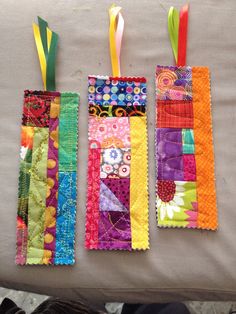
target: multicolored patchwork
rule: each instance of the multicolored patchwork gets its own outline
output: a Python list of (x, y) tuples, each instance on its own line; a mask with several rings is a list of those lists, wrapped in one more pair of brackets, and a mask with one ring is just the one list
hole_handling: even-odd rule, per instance
[(148, 226), (148, 209), (147, 130), (146, 105), (146, 80), (142, 78), (118, 78), (89, 76), (88, 98), (89, 120), (89, 142), (88, 165), (88, 181), (85, 248), (90, 249), (120, 250), (149, 249)]
[(210, 81), (208, 68), (204, 67), (157, 66), (156, 77), (156, 97), (157, 101), (156, 114), (156, 170), (157, 174), (156, 191), (156, 202), (158, 218), (158, 225), (166, 227), (182, 227), (208, 229), (215, 230), (217, 227), (217, 217), (216, 198), (214, 172), (214, 162), (212, 132), (210, 93)]
[(75, 231), (76, 197), (77, 155), (77, 129), (78, 123), (77, 119), (79, 98), (78, 94), (70, 93), (25, 91), (21, 132), (21, 145), (18, 202), (17, 229), (17, 246), (16, 263), (21, 265), (28, 264), (74, 264), (74, 237)]

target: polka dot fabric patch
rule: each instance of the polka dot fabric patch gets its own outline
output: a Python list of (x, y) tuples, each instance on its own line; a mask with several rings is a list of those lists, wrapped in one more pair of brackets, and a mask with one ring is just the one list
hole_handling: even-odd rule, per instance
[(88, 95), (89, 105), (100, 105), (105, 106), (109, 105), (116, 106), (145, 106), (146, 102), (146, 80), (144, 79), (133, 80), (132, 78), (123, 80), (119, 78), (109, 78), (105, 79), (91, 76), (89, 78)]
[(181, 227), (216, 230), (217, 226), (217, 214), (214, 169), (214, 164), (210, 94), (210, 78), (208, 68), (202, 67), (197, 67), (157, 66), (156, 75), (156, 131), (155, 135), (156, 145), (156, 203), (158, 222), (158, 226), (163, 227)]
[(77, 121), (79, 98), (78, 94), (70, 93), (30, 91), (25, 91), (21, 132), (21, 143), (18, 200), (17, 227), (17, 245), (16, 264), (23, 265), (27, 264), (66, 265), (74, 264), (74, 240), (75, 230), (76, 196), (77, 156)]
[(126, 250), (145, 249), (149, 248), (148, 229), (148, 205), (147, 166), (147, 131), (146, 108), (146, 80), (142, 78), (122, 78), (89, 76), (88, 81), (89, 140), (88, 175), (86, 231), (85, 248), (90, 249), (119, 250)]

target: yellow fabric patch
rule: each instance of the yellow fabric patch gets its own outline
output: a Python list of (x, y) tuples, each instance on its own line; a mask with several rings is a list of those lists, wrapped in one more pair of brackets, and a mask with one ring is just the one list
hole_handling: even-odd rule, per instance
[(49, 234), (51, 233), (46, 233), (48, 234), (45, 234), (44, 239), (46, 244), (47, 243), (48, 244), (52, 242), (54, 239), (53, 235)]
[(130, 117), (131, 151), (132, 160), (131, 158), (130, 183), (130, 210), (132, 242), (132, 249), (149, 249), (148, 218), (148, 171), (147, 148), (147, 117), (136, 117)]
[(50, 117), (54, 119), (59, 117), (60, 109), (60, 98), (58, 97), (56, 97), (54, 101), (54, 102), (51, 103), (50, 113)]
[(51, 169), (55, 168), (56, 164), (56, 161), (52, 159), (48, 159), (47, 164), (48, 168)]

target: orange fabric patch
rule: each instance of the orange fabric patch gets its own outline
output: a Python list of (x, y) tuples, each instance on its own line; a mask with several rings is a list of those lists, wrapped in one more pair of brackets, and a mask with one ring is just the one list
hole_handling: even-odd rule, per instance
[(214, 162), (213, 144), (212, 129), (211, 110), (210, 87), (210, 82), (209, 69), (206, 67), (192, 67), (193, 100), (194, 126), (195, 150), (195, 155), (197, 175), (197, 189), (198, 211), (197, 228), (216, 230), (218, 225), (217, 218), (216, 192), (215, 189)]
[(157, 120), (156, 118), (158, 128), (193, 128), (193, 105), (191, 101), (177, 100), (167, 100), (161, 101), (163, 100), (158, 100), (157, 105)]

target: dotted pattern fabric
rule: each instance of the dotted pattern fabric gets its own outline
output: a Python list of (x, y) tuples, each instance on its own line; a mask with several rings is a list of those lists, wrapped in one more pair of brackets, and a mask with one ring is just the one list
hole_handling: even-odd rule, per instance
[(212, 134), (209, 69), (202, 67), (195, 67), (157, 66), (156, 75), (156, 171), (157, 178), (156, 185), (156, 203), (158, 222), (158, 226), (162, 227), (179, 227), (209, 229), (214, 230), (217, 228), (217, 214), (214, 175), (214, 166)]
[(53, 92), (30, 91), (26, 90), (24, 97), (23, 114), (21, 132), (21, 141), (20, 164), (18, 199), (17, 226), (17, 241), (16, 264), (23, 265), (28, 264), (69, 265), (74, 263), (74, 230), (76, 207), (77, 146), (77, 120), (79, 99), (78, 94)]
[(148, 229), (147, 153), (147, 132), (146, 109), (146, 80), (142, 78), (118, 78), (89, 76), (88, 81), (89, 141), (87, 205), (85, 247), (89, 249), (120, 250), (145, 249), (149, 248)]

